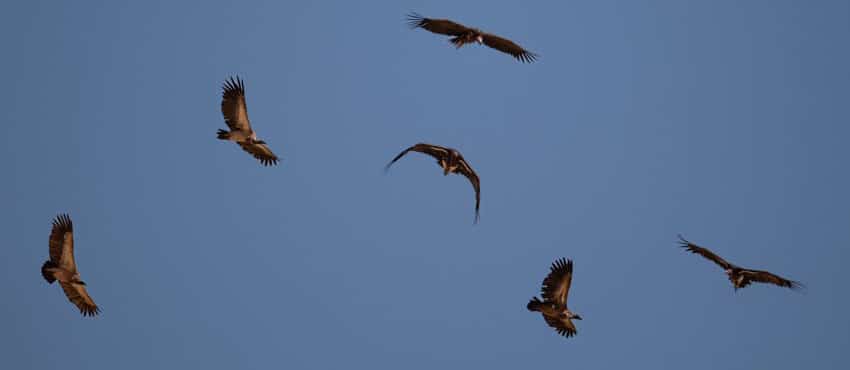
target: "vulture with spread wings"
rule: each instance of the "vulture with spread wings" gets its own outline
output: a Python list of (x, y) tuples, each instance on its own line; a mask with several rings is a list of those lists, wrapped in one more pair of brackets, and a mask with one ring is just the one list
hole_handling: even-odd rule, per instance
[(697, 245), (690, 242), (679, 235), (680, 245), (684, 248), (693, 253), (698, 254), (723, 268), (736, 291), (749, 285), (753, 282), (774, 284), (775, 285), (792, 289), (798, 289), (802, 288), (802, 284), (798, 282), (786, 279), (767, 271), (756, 270), (744, 268), (735, 265), (728, 262), (708, 249)]
[(54, 219), (49, 240), (49, 255), (50, 259), (43, 264), (41, 272), (45, 280), (50, 284), (57, 280), (70, 301), (78, 307), (83, 316), (93, 316), (100, 313), (100, 309), (86, 291), (86, 285), (81, 279), (75, 263), (74, 252), (73, 226), (70, 217), (66, 214), (60, 214)]
[(245, 151), (249, 153), (261, 162), (264, 166), (275, 165), (279, 159), (271, 150), (263, 140), (258, 140), (248, 117), (245, 95), (245, 90), (243, 81), (238, 77), (235, 79), (232, 77), (224, 82), (221, 106), (221, 110), (225, 121), (230, 131), (219, 129), (217, 133), (218, 139), (223, 140), (232, 141), (236, 143)]
[(534, 312), (541, 312), (545, 322), (563, 336), (568, 337), (574, 336), (577, 331), (572, 319), (583, 320), (580, 316), (568, 309), (567, 304), (573, 269), (573, 264), (571, 260), (562, 258), (553, 262), (550, 272), (543, 282), (542, 289), (543, 301), (534, 296), (527, 305), (528, 310)]
[(476, 197), (475, 210), (475, 224), (479, 218), (480, 194), (480, 182), (479, 177), (459, 152), (455, 149), (424, 143), (418, 143), (406, 149), (400, 153), (389, 163), (385, 166), (385, 171), (388, 171), (392, 164), (411, 151), (420, 152), (431, 156), (437, 159), (437, 163), (443, 168), (444, 176), (450, 173), (454, 173), (462, 175), (468, 178), (474, 188)]
[(512, 41), (492, 34), (486, 33), (474, 28), (469, 28), (465, 26), (447, 19), (434, 19), (426, 18), (416, 13), (410, 13), (407, 17), (407, 21), (411, 28), (422, 28), (433, 33), (447, 35), (452, 37), (449, 41), (458, 48), (470, 43), (474, 43), (483, 44), (489, 47), (510, 55), (522, 62), (526, 63), (530, 63), (536, 60), (539, 56), (528, 51)]

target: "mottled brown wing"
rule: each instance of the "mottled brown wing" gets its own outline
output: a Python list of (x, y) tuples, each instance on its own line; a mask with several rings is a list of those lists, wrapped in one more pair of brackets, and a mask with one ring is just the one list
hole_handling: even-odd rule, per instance
[(244, 83), (237, 75), (236, 80), (232, 77), (224, 82), (222, 95), (221, 110), (227, 125), (232, 131), (240, 131), (251, 132), (251, 127), (247, 111)]
[(714, 262), (725, 270), (732, 268), (732, 265), (723, 259), (706, 248), (701, 247), (688, 241), (679, 234), (680, 243), (681, 247), (685, 248), (689, 251), (693, 253), (698, 254)]
[(482, 40), (484, 44), (492, 48), (508, 54), (514, 57), (518, 60), (525, 63), (529, 63), (533, 62), (538, 58), (537, 54), (528, 51), (510, 40), (491, 34), (486, 33), (482, 35)]
[(744, 280), (749, 280), (762, 283), (767, 283), (777, 285), (777, 286), (789, 288), (795, 290), (804, 288), (801, 283), (783, 278), (767, 271), (745, 269), (739, 272), (747, 278)]
[(474, 30), (452, 21), (444, 19), (432, 19), (426, 18), (414, 12), (407, 15), (407, 21), (409, 26), (414, 29), (417, 28), (422, 28), (434, 33), (454, 36), (458, 36)]
[(573, 264), (571, 260), (562, 258), (553, 262), (550, 268), (550, 272), (544, 280), (542, 288), (542, 295), (545, 302), (551, 302), (561, 306), (566, 306), (570, 287), (573, 269)]
[(406, 149), (400, 153), (387, 164), (384, 171), (389, 170), (389, 169), (393, 164), (409, 152), (412, 151), (424, 153), (429, 155), (433, 157), (438, 160), (445, 159), (448, 157), (450, 150), (447, 148), (440, 146), (424, 143), (418, 143)]
[(74, 225), (71, 221), (71, 217), (64, 213), (57, 216), (53, 221), (53, 227), (50, 231), (50, 261), (58, 265), (62, 263), (62, 257), (66, 252), (71, 255), (71, 260), (73, 263), (74, 253)]
[(472, 185), (474, 189), (476, 198), (475, 209), (475, 218), (474, 222), (477, 223), (479, 219), (480, 195), (480, 180), (478, 176), (465, 159), (462, 156), (458, 159), (461, 166), (459, 169), (461, 174), (468, 178)]
[(83, 316), (93, 316), (99, 314), (100, 310), (93, 300), (88, 294), (84, 285), (73, 283), (59, 281), (60, 284), (65, 294), (72, 303), (78, 307)]
[(549, 326), (553, 328), (561, 335), (565, 337), (571, 337), (575, 335), (577, 331), (575, 326), (572, 321), (568, 318), (553, 317), (545, 315), (543, 315), (546, 322)]
[(276, 165), (279, 159), (270, 149), (266, 144), (257, 143), (253, 143), (249, 144), (245, 142), (237, 142), (243, 150), (249, 153), (254, 157), (260, 161), (264, 166)]

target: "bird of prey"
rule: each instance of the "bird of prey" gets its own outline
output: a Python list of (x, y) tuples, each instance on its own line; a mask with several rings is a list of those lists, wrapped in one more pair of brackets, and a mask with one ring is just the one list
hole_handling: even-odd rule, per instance
[(86, 291), (86, 285), (81, 279), (75, 263), (74, 254), (73, 226), (70, 217), (66, 214), (60, 214), (54, 219), (49, 240), (49, 255), (50, 259), (43, 264), (41, 272), (45, 280), (50, 284), (57, 280), (70, 301), (78, 307), (83, 316), (93, 316), (100, 313), (100, 309)]
[(404, 155), (411, 151), (420, 152), (431, 156), (437, 159), (437, 163), (443, 168), (444, 176), (450, 173), (460, 174), (468, 178), (474, 188), (476, 197), (475, 212), (475, 223), (477, 223), (479, 218), (480, 192), (480, 182), (479, 177), (463, 157), (457, 150), (435, 145), (423, 143), (418, 143), (406, 149), (400, 153), (389, 163), (384, 167), (387, 172), (391, 166)]
[(749, 269), (740, 267), (730, 263), (725, 260), (706, 248), (697, 245), (690, 242), (679, 235), (680, 243), (681, 247), (685, 248), (692, 253), (698, 254), (707, 259), (712, 261), (723, 268), (736, 291), (749, 285), (753, 282), (774, 284), (775, 285), (792, 289), (799, 289), (803, 287), (801, 283), (783, 278), (767, 271)]
[(274, 154), (263, 140), (258, 140), (249, 120), (247, 110), (245, 98), (245, 90), (243, 81), (237, 76), (235, 80), (232, 76), (229, 80), (225, 80), (223, 87), (221, 109), (225, 122), (231, 131), (219, 129), (217, 132), (218, 139), (223, 140), (232, 141), (236, 143), (245, 151), (251, 154), (265, 166), (274, 165), (279, 161), (278, 157)]
[(512, 41), (474, 28), (470, 28), (447, 19), (434, 19), (426, 18), (414, 12), (407, 15), (407, 19), (409, 26), (413, 29), (422, 28), (433, 33), (441, 34), (451, 36), (450, 42), (459, 48), (466, 44), (473, 43), (483, 44), (489, 47), (510, 55), (522, 62), (529, 63), (534, 62), (538, 55), (528, 51)]
[(573, 264), (571, 260), (562, 258), (553, 262), (550, 272), (543, 282), (542, 289), (543, 301), (534, 296), (527, 305), (528, 310), (534, 312), (541, 312), (546, 323), (564, 337), (570, 337), (575, 335), (577, 331), (572, 319), (583, 320), (579, 315), (569, 310), (567, 306), (568, 295), (571, 283), (573, 268)]

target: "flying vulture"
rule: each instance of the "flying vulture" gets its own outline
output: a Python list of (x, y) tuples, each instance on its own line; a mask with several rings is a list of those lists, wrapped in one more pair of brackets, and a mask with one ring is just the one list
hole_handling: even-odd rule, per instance
[(795, 290), (803, 287), (801, 283), (783, 278), (767, 271), (755, 270), (743, 268), (730, 263), (725, 260), (706, 248), (699, 246), (688, 241), (679, 234), (680, 243), (682, 247), (693, 253), (698, 254), (707, 259), (712, 261), (724, 269), (736, 291), (749, 285), (753, 282), (764, 283), (768, 283)]
[(70, 301), (78, 307), (83, 316), (93, 316), (100, 313), (100, 309), (86, 291), (86, 285), (81, 279), (75, 263), (74, 254), (73, 226), (70, 217), (66, 214), (60, 214), (54, 219), (49, 240), (49, 260), (44, 263), (41, 269), (42, 276), (50, 284), (57, 280)]
[(418, 143), (406, 149), (400, 153), (389, 163), (385, 166), (385, 171), (388, 171), (392, 164), (411, 151), (424, 153), (437, 159), (437, 163), (443, 168), (444, 176), (450, 173), (460, 174), (468, 178), (474, 188), (476, 197), (475, 212), (475, 223), (477, 223), (479, 218), (480, 192), (480, 182), (479, 177), (463, 157), (457, 150), (435, 145), (423, 143)]
[(433, 33), (447, 35), (452, 37), (449, 41), (458, 48), (466, 44), (473, 43), (483, 44), (492, 48), (508, 54), (520, 61), (526, 63), (531, 63), (539, 56), (524, 49), (520, 46), (510, 40), (472, 28), (470, 28), (447, 19), (434, 19), (426, 18), (416, 13), (410, 13), (407, 17), (408, 24), (412, 29), (422, 28)]
[(527, 305), (528, 310), (534, 312), (540, 312), (548, 325), (553, 328), (560, 334), (565, 337), (570, 337), (575, 335), (577, 331), (572, 319), (583, 320), (579, 315), (570, 311), (567, 306), (567, 302), (571, 281), (573, 269), (573, 264), (571, 260), (562, 258), (553, 262), (548, 275), (543, 281), (542, 290), (543, 301), (534, 296)]
[(243, 82), (238, 76), (236, 79), (232, 77), (224, 82), (221, 106), (221, 110), (225, 121), (230, 131), (219, 129), (217, 133), (218, 139), (232, 141), (236, 143), (245, 151), (251, 154), (265, 166), (276, 165), (279, 159), (270, 149), (263, 140), (258, 140), (255, 133), (252, 128), (248, 116), (245, 98), (245, 90)]

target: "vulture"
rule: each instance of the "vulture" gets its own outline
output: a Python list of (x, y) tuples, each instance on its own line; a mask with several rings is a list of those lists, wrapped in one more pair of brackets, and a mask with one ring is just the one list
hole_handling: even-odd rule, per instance
[(406, 154), (411, 151), (420, 152), (434, 157), (443, 170), (444, 176), (450, 173), (460, 174), (468, 178), (474, 189), (476, 198), (475, 211), (475, 219), (474, 223), (478, 223), (479, 217), (480, 193), (480, 182), (479, 177), (459, 152), (455, 149), (424, 143), (418, 143), (406, 149), (400, 153), (389, 163), (385, 166), (385, 172), (397, 161)]
[(570, 337), (575, 335), (577, 331), (572, 319), (582, 320), (581, 316), (570, 311), (567, 306), (567, 301), (572, 278), (573, 264), (571, 260), (563, 258), (557, 260), (551, 265), (550, 272), (543, 282), (542, 289), (542, 301), (535, 296), (528, 302), (527, 307), (529, 311), (541, 313), (546, 323), (564, 337)]
[(698, 254), (723, 268), (735, 290), (746, 287), (754, 282), (763, 283), (767, 283), (796, 290), (804, 287), (801, 283), (784, 278), (767, 271), (749, 269), (737, 266), (728, 262), (708, 249), (697, 245), (690, 242), (679, 235), (679, 242), (682, 247), (693, 253)]
[(263, 140), (258, 140), (255, 133), (252, 128), (248, 116), (245, 98), (245, 90), (243, 81), (237, 76), (235, 81), (233, 77), (224, 81), (222, 97), (221, 109), (225, 122), (230, 130), (228, 131), (220, 129), (217, 132), (217, 138), (221, 140), (232, 141), (236, 143), (244, 150), (259, 160), (261, 164), (265, 166), (276, 165), (279, 159), (271, 150)]
[(458, 48), (471, 43), (483, 44), (489, 47), (510, 55), (524, 63), (531, 63), (537, 59), (538, 55), (528, 51), (512, 41), (474, 28), (469, 28), (465, 26), (447, 19), (434, 19), (426, 18), (414, 12), (407, 15), (407, 19), (409, 26), (413, 29), (422, 28), (433, 33), (447, 35), (452, 37), (449, 41)]
[(77, 306), (83, 316), (93, 316), (100, 313), (100, 309), (86, 291), (86, 285), (81, 279), (75, 263), (74, 252), (73, 225), (70, 217), (66, 214), (60, 214), (54, 219), (49, 240), (49, 259), (43, 265), (41, 269), (42, 276), (50, 284), (57, 280), (70, 301)]

